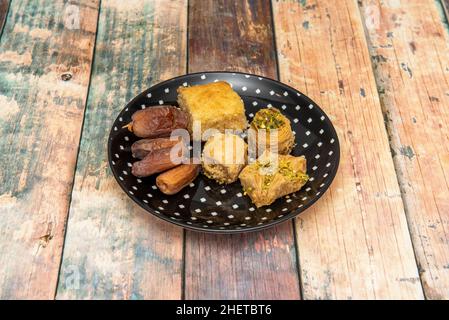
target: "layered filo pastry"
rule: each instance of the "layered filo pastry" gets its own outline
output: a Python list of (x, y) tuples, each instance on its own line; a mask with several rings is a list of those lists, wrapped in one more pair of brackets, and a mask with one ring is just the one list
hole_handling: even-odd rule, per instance
[(248, 125), (246, 119), (244, 105), (240, 96), (234, 91), (229, 83), (222, 81), (188, 87), (178, 87), (178, 103), (181, 109), (187, 113), (189, 118), (188, 128), (191, 134), (195, 126), (201, 125), (201, 138), (197, 139), (193, 136), (194, 139), (206, 141), (208, 137), (204, 133), (210, 129), (216, 130), (222, 133), (226, 130), (233, 131), (242, 131), (246, 129)]
[(297, 191), (308, 182), (308, 176), (306, 173), (306, 160), (304, 156), (297, 157), (290, 155), (281, 155), (265, 151), (256, 161), (246, 166), (240, 173), (239, 178), (245, 194), (249, 196), (254, 204), (258, 207), (269, 205), (277, 199), (281, 197)]
[(203, 172), (207, 177), (216, 181), (221, 184), (228, 184), (237, 180), (240, 173), (247, 161), (247, 145), (243, 139), (238, 135), (227, 133), (226, 134), (218, 133), (208, 139), (204, 147), (202, 155), (202, 162)]
[(253, 155), (256, 150), (259, 155), (263, 153), (266, 150), (281, 154), (289, 154), (294, 146), (294, 137), (289, 119), (282, 114), (277, 108), (265, 108), (260, 110), (256, 113), (250, 126), (249, 135), (250, 147), (250, 151)]

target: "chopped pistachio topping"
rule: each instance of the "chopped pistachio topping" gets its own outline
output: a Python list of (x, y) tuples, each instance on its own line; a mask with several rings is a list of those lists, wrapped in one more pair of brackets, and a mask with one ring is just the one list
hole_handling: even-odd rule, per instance
[(280, 161), (279, 168), (279, 173), (290, 180), (295, 181), (300, 180), (304, 182), (306, 182), (309, 178), (307, 174), (303, 172), (296, 170), (292, 169), (290, 161)]
[(253, 191), (254, 188), (250, 187), (246, 187), (248, 188), (243, 188), (243, 192), (244, 190), (243, 194), (246, 195), (252, 191)]
[(257, 169), (261, 169), (266, 172), (270, 172), (264, 175), (263, 184), (263, 189), (267, 189), (271, 184), (273, 180), (276, 173), (280, 174), (286, 178), (291, 181), (302, 181), (304, 184), (309, 178), (307, 174), (303, 172), (298, 170), (294, 170), (291, 165), (291, 162), (287, 160), (280, 160), (278, 166), (273, 173), (265, 169), (274, 169), (274, 164), (269, 160), (264, 161), (256, 161), (255, 165)]
[(273, 129), (277, 129), (284, 125), (285, 122), (284, 122), (282, 114), (277, 110), (272, 108), (268, 109), (263, 109), (257, 112), (254, 118), (253, 122), (256, 128), (261, 129), (265, 129), (269, 130)]
[(270, 187), (272, 180), (273, 182), (274, 175), (272, 174), (268, 174), (264, 176), (263, 185), (263, 189), (265, 189), (269, 188), (269, 185)]

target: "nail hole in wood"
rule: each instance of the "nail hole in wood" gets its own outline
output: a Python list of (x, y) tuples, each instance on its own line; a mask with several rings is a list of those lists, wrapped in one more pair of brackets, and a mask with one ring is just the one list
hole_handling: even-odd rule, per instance
[(72, 79), (72, 74), (68, 73), (65, 73), (61, 75), (61, 79), (64, 81), (68, 81)]

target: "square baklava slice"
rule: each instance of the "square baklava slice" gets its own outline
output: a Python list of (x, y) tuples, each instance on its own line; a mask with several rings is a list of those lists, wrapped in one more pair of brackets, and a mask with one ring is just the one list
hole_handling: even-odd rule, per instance
[(208, 137), (203, 135), (207, 129), (215, 129), (220, 132), (224, 133), (226, 129), (236, 131), (244, 131), (247, 127), (247, 122), (245, 114), (244, 104), (241, 98), (232, 88), (229, 83), (222, 81), (188, 87), (178, 87), (178, 101), (180, 108), (188, 113), (189, 117), (189, 124), (188, 129), (192, 134), (194, 125), (201, 124), (201, 140), (207, 140)]

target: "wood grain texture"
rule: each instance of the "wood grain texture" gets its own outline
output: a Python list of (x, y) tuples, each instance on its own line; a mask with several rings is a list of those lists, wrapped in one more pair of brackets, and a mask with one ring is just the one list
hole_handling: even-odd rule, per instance
[[(79, 1), (69, 5), (62, 1), (24, 1), (11, 2), (9, 16), (1, 39), (0, 50), (0, 157), (0, 253), (0, 299), (24, 298), (45, 299), (54, 297), (62, 251), (64, 234), (85, 102), (87, 94), (97, 18), (98, 1)], [(61, 79), (63, 74), (71, 74), (69, 82)]]
[(430, 299), (449, 299), (449, 125), (449, 115), (447, 107), (449, 106), (449, 33), (441, 22), (436, 3), (430, 0), (426, 1), (413, 0), (400, 3), (386, 2), (381, 4), (377, 1), (362, 1), (361, 9), (370, 43), (371, 54), (375, 65), (375, 73), (383, 105), (393, 153), (419, 267), (420, 274), (426, 297)]
[[(293, 229), (290, 221), (279, 226), (262, 232), (233, 235), (213, 235), (186, 231), (185, 272), (185, 299), (300, 299), (299, 281), (297, 271)], [(190, 0), (189, 5), (189, 71), (222, 70), (235, 70), (255, 73), (275, 78), (276, 70), (275, 49), (271, 24), (270, 3), (266, 1), (216, 1)]]
[(189, 72), (221, 70), (251, 72), (273, 78), (277, 78), (276, 54), (274, 44), (269, 1), (257, 0), (246, 0), (239, 3), (224, 0), (210, 1), (192, 0), (189, 4)]
[(145, 0), (122, 1), (118, 0), (102, 0), (91, 83), (76, 172), (57, 298), (108, 299), (181, 299), (183, 230), (156, 218), (139, 207), (122, 191), (114, 179), (107, 163), (107, 142), (109, 131), (116, 116), (133, 97), (148, 87), (163, 80), (186, 72), (187, 1)]
[(7, 17), (10, 0), (0, 0), (0, 36), (2, 33), (3, 27)]
[(305, 92), (323, 108), (335, 124), (341, 144), (341, 160), (338, 174), (327, 194), (317, 203), (296, 220), (299, 259), (304, 299), (362, 299), (366, 298), (387, 299), (422, 299), (423, 295), (401, 197), (390, 150), (360, 14), (356, 1), (342, 1), (273, 1), (274, 18), (281, 80)]

